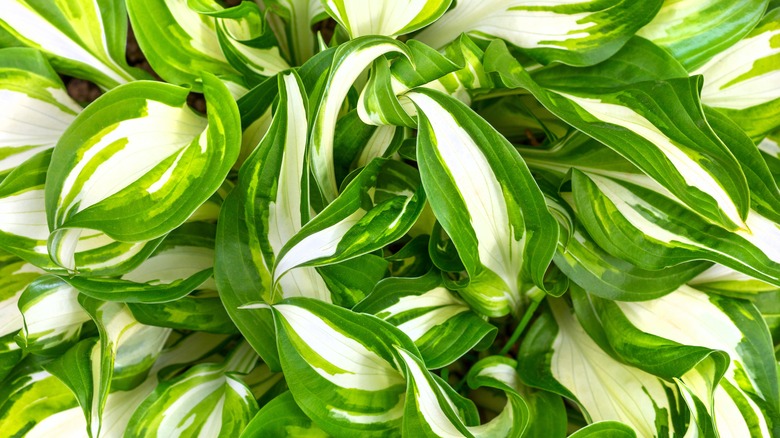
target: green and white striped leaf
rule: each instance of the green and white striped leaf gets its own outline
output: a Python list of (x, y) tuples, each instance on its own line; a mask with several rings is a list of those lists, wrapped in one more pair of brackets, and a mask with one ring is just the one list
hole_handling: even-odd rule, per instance
[(746, 222), (748, 229), (735, 232), (730, 232), (706, 222), (663, 193), (663, 189), (642, 187), (623, 181), (575, 170), (572, 181), (574, 201), (582, 224), (599, 246), (611, 254), (645, 269), (659, 269), (688, 261), (701, 259), (710, 260), (776, 285), (780, 284), (780, 226), (755, 211), (751, 211)]
[(281, 369), (276, 344), (274, 323), (270, 310), (260, 309), (250, 312), (239, 308), (247, 303), (263, 300), (261, 291), (270, 290), (270, 273), (265, 267), (261, 252), (257, 244), (250, 243), (253, 237), (249, 235), (242, 197), (240, 191), (236, 189), (229, 194), (222, 207), (218, 224), (215, 252), (215, 278), (220, 297), (226, 310), (238, 329), (271, 369), (277, 371)]
[(496, 334), (497, 329), (469, 308), (467, 304), (442, 286), (441, 274), (437, 271), (432, 271), (426, 275), (416, 278), (388, 278), (379, 282), (372, 293), (355, 307), (353, 311), (373, 314), (394, 325), (408, 336), (416, 345), (425, 364), (428, 369), (437, 369), (448, 365), (456, 360), (472, 349), (482, 350), (491, 344)]
[(170, 329), (143, 325), (137, 322), (125, 305), (120, 303), (102, 302), (82, 296), (78, 300), (97, 326), (100, 338), (89, 338), (74, 346), (64, 355), (46, 366), (47, 370), (58, 377), (75, 393), (86, 419), (87, 430), (92, 438), (100, 436), (110, 390), (130, 391), (142, 384), (161, 351), (171, 331)]
[(137, 266), (119, 278), (70, 277), (64, 280), (77, 288), (82, 293), (93, 298), (110, 301), (153, 303), (161, 303), (180, 299), (196, 289), (216, 291), (216, 286), (212, 277), (214, 257), (214, 237), (215, 228), (214, 224), (190, 222), (185, 224), (168, 234), (151, 255)]
[[(561, 227), (561, 234), (558, 247), (553, 260), (558, 268), (565, 273), (567, 277), (592, 294), (604, 298), (625, 301), (645, 300), (659, 297), (675, 290), (709, 267), (710, 262), (696, 261), (672, 266), (660, 271), (643, 269), (609, 253), (596, 244), (577, 218), (572, 205), (567, 205), (565, 199), (571, 199), (571, 193), (566, 191), (562, 193), (545, 192), (548, 204), (562, 214), (556, 216)], [(555, 175), (557, 186), (567, 179), (572, 168), (645, 186), (658, 187), (655, 183), (624, 158), (602, 144), (580, 133), (574, 133), (563, 138), (548, 149), (522, 148), (517, 149), (531, 169)]]
[(25, 48), (0, 48), (0, 103), (6, 109), (0, 116), (0, 178), (28, 159), (42, 151), (53, 148), (63, 133), (81, 110), (80, 106), (69, 97), (62, 82), (41, 53), (37, 50)]
[[(97, 230), (115, 239), (130, 242), (142, 242), (163, 236), (182, 223), (219, 188), (238, 154), (240, 146), (239, 118), (235, 104), (224, 85), (212, 75), (204, 73), (204, 84), (209, 110), (208, 122), (185, 105), (187, 89), (165, 84), (146, 82), (128, 84), (101, 97), (79, 116), (54, 151), (46, 185), (46, 209), (50, 230), (49, 251), (57, 263), (70, 270), (78, 270), (72, 258), (73, 241), (87, 233), (85, 229)], [(164, 121), (168, 127), (162, 136), (159, 130), (159, 124)]]
[(160, 384), (135, 411), (124, 436), (131, 437), (163, 436), (168, 437), (191, 436), (237, 436), (249, 422), (258, 410), (257, 402), (249, 388), (233, 373), (247, 373), (253, 367), (257, 357), (248, 344), (244, 342), (236, 348), (224, 363), (205, 363), (196, 365), (174, 379)]
[(740, 272), (719, 264), (715, 264), (688, 282), (689, 285), (701, 291), (711, 294), (716, 294), (749, 300), (754, 300), (760, 295), (778, 291), (780, 287), (765, 282), (754, 278)]
[(409, 0), (385, 2), (368, 2), (361, 0), (321, 0), (323, 5), (328, 14), (344, 27), (351, 38), (370, 35), (380, 35), (394, 37), (412, 32), (435, 22), (449, 7), (453, 0)]
[[(327, 433), (336, 436), (354, 435), (375, 436), (398, 434), (403, 420), (406, 386), (406, 379), (399, 369), (400, 359), (394, 345), (416, 354), (416, 348), (410, 340), (391, 325), (371, 315), (355, 313), (317, 300), (302, 298), (291, 298), (271, 307), (277, 332), (277, 340), (282, 368), (291, 392), (302, 411)], [(243, 312), (252, 312), (267, 305), (245, 306)]]
[[(206, 355), (224, 342), (226, 337), (201, 333), (195, 333), (179, 340), (173, 345), (162, 352), (143, 383), (130, 390), (113, 390), (108, 396), (105, 408), (102, 415), (103, 422), (100, 433), (101, 437), (118, 438), (124, 436), (125, 430), (134, 411), (140, 404), (156, 387), (160, 379), (164, 378)], [(29, 395), (12, 399), (15, 418), (26, 418), (18, 415), (19, 409), (23, 409), (33, 421), (27, 424), (14, 426), (30, 428), (25, 436), (46, 438), (56, 434), (64, 436), (84, 436), (87, 428), (84, 414), (72, 392), (56, 378), (45, 371), (40, 371), (41, 388), (33, 387)], [(49, 393), (44, 389), (47, 385), (51, 392), (51, 397), (40, 395)], [(23, 397), (31, 397), (36, 403), (31, 403)], [(61, 394), (62, 390), (68, 394)]]
[(330, 436), (316, 425), (298, 406), (289, 390), (276, 397), (262, 408), (242, 432), (241, 438), (250, 438), (268, 436), (311, 438), (326, 438)]
[(309, 174), (307, 170), (307, 118), (306, 93), (297, 74), (292, 72), (278, 77), (278, 87), (281, 104), (274, 114), (268, 132), (241, 169), (239, 176), (239, 188), (245, 204), (244, 213), (250, 245), (256, 267), (264, 280), (260, 292), (264, 302), (273, 303), (288, 296), (311, 296), (328, 302), (332, 301), (328, 288), (314, 268), (304, 268), (291, 273), (289, 278), (282, 280), (276, 288), (272, 288), (270, 278), (274, 262), (285, 245), (299, 232), (310, 216), (309, 191)]
[(433, 211), (443, 228), (452, 239), (471, 281), (462, 295), (477, 311), (490, 316), (499, 316), (518, 311), (523, 304), (522, 294), (526, 284), (534, 284), (545, 290), (544, 275), (554, 253), (558, 237), (558, 225), (548, 211), (542, 194), (519, 155), (504, 137), (459, 101), (438, 92), (419, 89), (405, 95), (417, 106), (419, 125), (417, 147), (417, 157), (422, 180)]
[(234, 7), (224, 8), (215, 3), (202, 0), (189, 0), (188, 5), (198, 13), (214, 17), (217, 36), (225, 57), (232, 67), (242, 74), (247, 84), (251, 86), (290, 67), (286, 60), (282, 57), (275, 37), (270, 27), (266, 23), (257, 4), (252, 2), (242, 2)]
[(467, 376), (469, 386), (473, 389), (484, 387), (497, 389), (505, 392), (507, 401), (501, 412), (488, 422), (479, 425), (479, 418), (471, 401), (464, 400), (443, 381), (425, 370), (421, 360), (403, 349), (398, 349), (408, 373), (407, 402), (404, 421), (404, 432), (405, 436), (450, 437), (460, 436), (471, 437), (519, 437), (527, 430), (529, 422), (529, 408), (519, 392), (520, 384), (515, 361), (506, 357), (490, 356), (481, 360), (474, 365)]
[[(747, 181), (739, 163), (729, 149), (709, 126), (704, 117), (698, 95), (701, 79), (697, 77), (654, 80), (625, 84), (620, 82), (594, 89), (584, 82), (573, 87), (546, 89), (549, 78), (539, 84), (512, 58), (501, 43), (494, 41), (485, 53), (486, 69), (497, 73), (507, 86), (526, 88), (552, 112), (570, 124), (618, 152), (659, 183), (690, 208), (711, 222), (731, 230), (746, 229), (745, 221), (750, 205)], [(594, 69), (601, 70), (605, 77), (615, 76), (623, 64), (607, 61)]]
[(589, 425), (579, 430), (568, 436), (571, 438), (578, 438), (603, 437), (607, 436), (611, 438), (636, 438), (637, 436), (635, 431), (630, 427), (624, 423), (613, 421), (601, 421)]
[(776, 86), (780, 78), (780, 22), (780, 9), (775, 9), (767, 14), (750, 33), (727, 49), (718, 53), (692, 73), (704, 75), (704, 82), (701, 92), (701, 98), (703, 103), (717, 109), (732, 119), (754, 139), (759, 139), (780, 126), (780, 87)]
[(751, 0), (734, 2), (729, 0), (665, 0), (660, 10), (650, 23), (639, 30), (637, 34), (652, 41), (668, 50), (689, 70), (700, 65), (708, 59), (722, 52), (742, 39), (759, 22), (768, 4), (768, 0)]
[(23, 351), (16, 341), (16, 336), (24, 327), (23, 317), (18, 307), (19, 300), (28, 284), (40, 277), (44, 273), (40, 269), (15, 257), (3, 254), (0, 264), (0, 383), (5, 378), (23, 357)]
[(281, 47), (291, 61), (293, 65), (301, 65), (314, 55), (317, 44), (314, 33), (311, 28), (314, 23), (326, 17), (326, 13), (321, 2), (317, 0), (267, 0), (263, 2), (268, 10), (274, 15), (266, 15), (269, 25), (274, 28)]
[(4, 436), (19, 436), (43, 438), (55, 435), (68, 436), (65, 432), (70, 432), (72, 436), (85, 436), (84, 416), (78, 407), (78, 401), (68, 387), (56, 377), (41, 368), (39, 364), (29, 358), (19, 365), (0, 387), (0, 428)]
[[(611, 313), (601, 313), (601, 321), (606, 324), (619, 318), (627, 321), (641, 331), (685, 346), (702, 347), (726, 353), (731, 360), (718, 387), (714, 389), (714, 417), (720, 437), (766, 437), (776, 435), (780, 429), (777, 420), (780, 413), (780, 399), (776, 363), (773, 358), (771, 339), (759, 312), (748, 302), (717, 296), (711, 296), (684, 285), (675, 292), (655, 300), (632, 303), (621, 302), (605, 304), (613, 308)], [(659, 354), (657, 350), (649, 349), (644, 353), (649, 357)], [(616, 331), (612, 335), (625, 336), (624, 328)], [(652, 361), (636, 359), (639, 366)], [(639, 353), (639, 349), (632, 349), (633, 354)]]
[(239, 96), (246, 92), (246, 82), (239, 72), (231, 66), (221, 48), (216, 30), (215, 18), (202, 14), (191, 8), (188, 0), (126, 0), (128, 14), (138, 43), (146, 58), (156, 73), (166, 81), (173, 84), (192, 87), (194, 91), (203, 92), (202, 72), (209, 72), (223, 80), (234, 96)]
[(329, 202), (335, 199), (338, 193), (335, 176), (333, 144), (337, 119), (343, 103), (353, 84), (364, 70), (376, 59), (383, 55), (399, 52), (405, 56), (410, 56), (406, 46), (390, 38), (375, 36), (368, 36), (355, 39), (337, 47), (326, 81), (327, 86), (323, 88), (317, 99), (313, 100), (317, 108), (312, 124), (312, 130), (310, 135), (311, 165), (315, 180), (325, 200)]
[(37, 278), (30, 283), (19, 298), (18, 307), (24, 319), (24, 325), (18, 336), (17, 341), (25, 352), (40, 354), (44, 354), (48, 356), (58, 354), (77, 342), (81, 333), (82, 324), (90, 320), (89, 315), (82, 309), (78, 302), (78, 291), (67, 283), (52, 275), (46, 275)]
[(52, 150), (46, 150), (32, 157), (13, 170), (0, 184), (0, 243), (0, 247), (37, 266), (52, 272), (59, 272), (63, 270), (55, 261), (68, 260), (75, 266), (82, 275), (117, 275), (132, 269), (148, 257), (160, 242), (161, 238), (151, 240), (147, 242), (119, 242), (96, 230), (82, 230), (81, 234), (65, 248), (60, 248), (60, 252), (54, 254), (54, 260), (48, 252), (47, 241), (50, 233), (47, 222), (45, 202), (45, 183), (52, 156)]
[(518, 357), (518, 370), (523, 383), (559, 394), (577, 403), (589, 423), (604, 421), (619, 421), (630, 426), (642, 437), (667, 436), (674, 432), (681, 435), (685, 433), (685, 426), (673, 424), (673, 420), (681, 415), (675, 410), (678, 403), (673, 385), (653, 375), (615, 360), (591, 338), (562, 299), (547, 298), (551, 309), (541, 314), (523, 340)]
[(0, 46), (27, 46), (43, 51), (58, 71), (94, 82), (106, 90), (133, 80), (150, 78), (146, 72), (128, 66), (125, 57), (127, 18), (122, 0), (56, 0), (52, 2), (41, 2), (33, 0), (11, 0), (6, 3), (0, 12)]
[(520, 48), (531, 57), (544, 64), (556, 61), (571, 65), (592, 65), (604, 60), (613, 54), (639, 29), (651, 20), (661, 6), (662, 0), (653, 0), (638, 2), (623, 0), (559, 0), (540, 3), (527, 0), (502, 1), (498, 0), (461, 0), (440, 19), (419, 34), (415, 38), (435, 48), (441, 48), (464, 32), (481, 39), (501, 38)]
[(360, 171), (349, 183), (339, 196), (314, 218), (305, 225), (287, 242), (277, 255), (273, 270), (273, 279), (276, 284), (289, 271), (301, 266), (323, 266), (354, 258), (379, 249), (403, 237), (419, 217), (425, 202), (425, 195), (416, 169), (399, 161), (377, 158)]

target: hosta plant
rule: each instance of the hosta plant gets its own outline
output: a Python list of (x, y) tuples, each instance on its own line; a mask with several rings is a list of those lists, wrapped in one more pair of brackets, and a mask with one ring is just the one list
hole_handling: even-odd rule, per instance
[[(767, 0), (257, 0), (5, 0), (0, 9), (0, 437), (321, 437), (780, 437), (777, 345), (780, 333), (780, 3)], [(103, 94), (90, 103), (67, 91), (74, 78), (93, 83)], [(148, 65), (131, 67), (126, 52), (130, 27)]]

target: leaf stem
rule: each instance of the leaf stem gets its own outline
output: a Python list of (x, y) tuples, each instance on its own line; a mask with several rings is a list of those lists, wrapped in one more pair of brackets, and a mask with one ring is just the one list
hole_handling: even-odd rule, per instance
[(531, 293), (531, 301), (522, 318), (516, 327), (510, 338), (498, 354), (500, 355), (506, 355), (515, 343), (516, 343), (530, 321), (536, 310), (546, 296), (546, 294), (535, 288), (536, 292), (542, 292), (540, 293)]

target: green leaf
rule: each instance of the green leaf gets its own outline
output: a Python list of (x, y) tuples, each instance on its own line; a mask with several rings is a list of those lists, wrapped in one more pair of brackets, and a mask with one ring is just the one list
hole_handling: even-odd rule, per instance
[(768, 0), (752, 0), (736, 2), (725, 0), (666, 0), (658, 13), (651, 22), (639, 30), (637, 34), (649, 39), (668, 50), (688, 69), (696, 68), (708, 59), (712, 58), (744, 38), (747, 33), (758, 23), (767, 7)]
[(35, 0), (11, 0), (0, 12), (0, 46), (26, 46), (38, 49), (44, 52), (58, 71), (94, 82), (106, 90), (133, 80), (150, 78), (148, 74), (138, 69), (130, 68), (125, 59), (127, 20), (123, 2), (116, 0), (101, 0), (90, 2), (79, 0), (57, 0), (52, 3)]
[[(182, 223), (219, 188), (239, 152), (239, 119), (235, 104), (225, 87), (213, 75), (205, 74), (204, 83), (209, 109), (208, 122), (186, 106), (186, 89), (161, 83), (139, 82), (128, 84), (104, 95), (81, 114), (63, 137), (53, 153), (46, 186), (46, 208), (50, 229), (50, 252), (57, 263), (70, 270), (78, 270), (72, 255), (72, 240), (89, 233), (85, 229), (97, 230), (117, 240), (135, 242), (151, 240), (164, 235)], [(163, 120), (175, 127), (160, 136), (158, 124)]]
[(435, 48), (441, 48), (464, 32), (481, 39), (501, 38), (520, 48), (531, 57), (544, 64), (556, 61), (571, 65), (592, 65), (604, 60), (616, 52), (635, 32), (652, 19), (661, 6), (662, 0), (636, 2), (621, 0), (599, 0), (587, 2), (557, 0), (538, 4), (524, 0), (502, 1), (461, 0), (440, 19), (415, 37), (421, 41)]
[(424, 276), (416, 278), (388, 278), (377, 283), (373, 292), (353, 309), (355, 312), (370, 313), (394, 325), (408, 336), (415, 343), (428, 369), (435, 369), (444, 367), (455, 361), (473, 348), (480, 350), (486, 348), (495, 338), (497, 329), (473, 311), (461, 300), (442, 286), (441, 274), (435, 270)]
[(590, 437), (605, 438), (636, 438), (636, 432), (630, 427), (624, 423), (613, 421), (601, 421), (587, 426), (568, 436), (571, 438), (586, 438)]
[(69, 97), (62, 82), (41, 53), (37, 50), (25, 48), (0, 48), (0, 103), (7, 109), (0, 117), (0, 176), (3, 176), (30, 158), (42, 151), (53, 148), (62, 134), (73, 121), (82, 108)]
[(128, 13), (137, 41), (147, 60), (156, 73), (165, 80), (173, 84), (192, 87), (194, 91), (202, 92), (205, 85), (201, 72), (209, 72), (223, 80), (234, 95), (238, 96), (246, 92), (246, 83), (239, 73), (228, 62), (218, 40), (216, 29), (215, 18), (201, 14), (191, 8), (187, 0), (126, 0)]
[(508, 142), (489, 125), (461, 103), (441, 93), (420, 89), (405, 95), (417, 105), (419, 124), (417, 155), (422, 180), (434, 213), (454, 243), (471, 281), (461, 295), (480, 312), (490, 316), (500, 316), (519, 311), (523, 303), (522, 295), (524, 284), (532, 283), (546, 290), (544, 274), (552, 258), (557, 240), (557, 224), (548, 211), (542, 194), (520, 156)]
[(386, 2), (370, 5), (361, 0), (323, 0), (322, 3), (327, 13), (346, 29), (351, 38), (369, 35), (380, 35), (393, 37), (413, 32), (434, 22), (448, 9), (452, 0), (413, 0)]
[(326, 438), (330, 436), (316, 425), (297, 405), (291, 392), (287, 391), (275, 398), (261, 409), (244, 430), (241, 435), (242, 438), (251, 438), (265, 436), (272, 436), (296, 438)]
[(206, 436), (237, 436), (249, 422), (258, 410), (257, 402), (249, 389), (234, 373), (246, 373), (252, 368), (257, 357), (248, 344), (242, 343), (223, 364), (205, 363), (196, 365), (181, 375), (158, 386), (136, 410), (124, 435), (129, 437), (168, 436), (179, 434)]

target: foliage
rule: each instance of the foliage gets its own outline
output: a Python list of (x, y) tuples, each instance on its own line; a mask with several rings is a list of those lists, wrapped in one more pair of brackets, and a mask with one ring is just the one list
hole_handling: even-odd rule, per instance
[[(769, 0), (554, 0), (269, 0), (226, 3), (210, 0), (7, 0), (0, 10), (0, 427), (0, 436), (178, 437), (357, 436), (591, 437), (780, 437), (780, 396), (777, 353), (780, 334), (780, 10)], [(92, 81), (104, 92), (94, 103), (78, 103), (69, 96), (61, 75)], [(129, 66), (125, 58), (128, 20), (153, 73)], [(187, 105), (191, 93), (203, 94), (205, 114)]]

